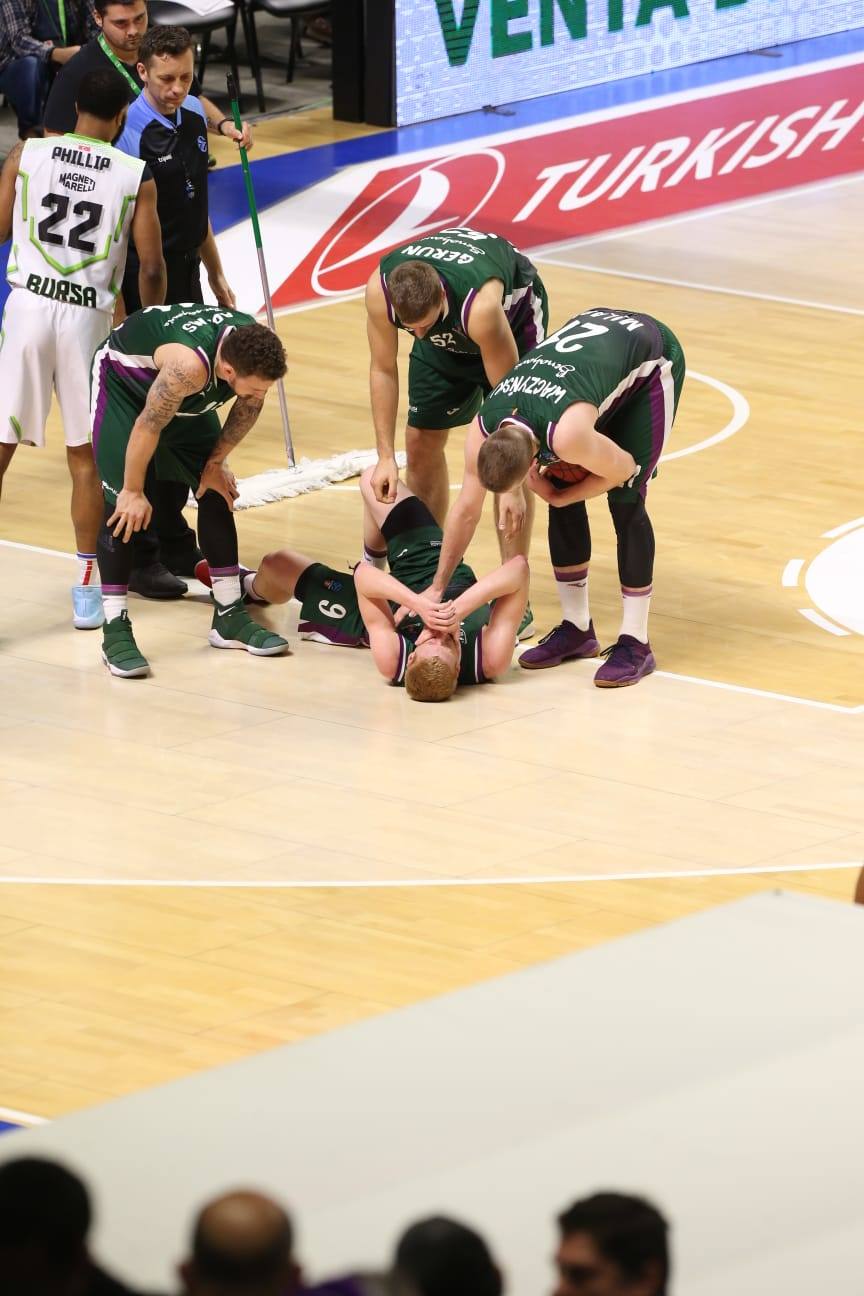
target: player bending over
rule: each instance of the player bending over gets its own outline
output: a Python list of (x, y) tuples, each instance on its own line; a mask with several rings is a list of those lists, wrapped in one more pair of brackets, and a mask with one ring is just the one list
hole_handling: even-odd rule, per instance
[(549, 504), (549, 547), (564, 620), (519, 660), (526, 669), (549, 668), (575, 658), (595, 657), (600, 650), (589, 611), (587, 583), (591, 541), (585, 500), (606, 493), (616, 533), (623, 611), (620, 635), (594, 678), (599, 688), (633, 685), (656, 668), (647, 630), (655, 549), (654, 532), (645, 505), (646, 492), (673, 423), (685, 375), (685, 357), (675, 334), (649, 315), (593, 307), (567, 323), (521, 360), (485, 401), (466, 443), (463, 486), (448, 518), (439, 566), (429, 597), (438, 598), (477, 527), (486, 491), (509, 491), (524, 481)]
[[(183, 482), (197, 493), (199, 542), (212, 572), (215, 606), (209, 641), (214, 647), (243, 649), (257, 656), (285, 653), (288, 642), (251, 620), (242, 599), (233, 503), (239, 492), (225, 460), (255, 423), (269, 387), (287, 371), (284, 349), (276, 334), (240, 312), (197, 305), (153, 307), (130, 315), (94, 355), (91, 404), (93, 447), (105, 497), (105, 518), (97, 548), (106, 620), (103, 632), (103, 659), (113, 675), (132, 677), (148, 675), (149, 665), (136, 646), (127, 612), (131, 536), (150, 521), (152, 510), (147, 489), (155, 479)], [(224, 426), (220, 426), (216, 409), (234, 399)]]
[[(243, 576), (249, 601), (280, 603), (295, 597), (301, 604), (299, 637), (347, 647), (370, 647), (379, 673), (393, 685), (404, 684), (410, 697), (420, 701), (448, 700), (458, 684), (485, 684), (506, 671), (511, 663), (518, 628), (527, 600), (529, 573), (526, 558), (516, 555), (479, 581), (466, 563), (458, 563), (441, 601), (433, 602), (423, 591), (429, 584), (436, 568), (442, 532), (427, 507), (400, 482), (396, 486), (396, 503), (382, 503), (376, 499), (372, 483), (373, 469), (366, 470), (360, 482), (364, 503), (364, 551), (368, 559), (351, 573), (339, 571), (288, 549), (266, 555), (258, 571)], [(393, 607), (408, 610), (397, 626)], [(383, 563), (385, 551), (390, 571), (381, 570), (374, 562)]]
[(0, 176), (0, 243), (11, 233), (13, 246), (6, 275), (11, 287), (0, 334), (0, 482), (19, 444), (43, 446), (52, 390), (56, 390), (63, 423), (68, 466), (72, 480), (72, 519), (78, 553), (78, 580), (73, 589), (73, 624), (80, 629), (97, 628), (104, 620), (95, 566), (97, 536), (102, 517), (102, 495), (90, 445), (89, 402), (90, 367), (94, 350), (108, 336), (131, 233), (138, 251), (138, 285), (142, 300), (149, 305), (164, 301), (165, 277), (154, 180), (145, 165), (110, 146), (124, 126), (128, 97), (123, 83), (111, 68), (86, 74), (78, 89), (75, 134), (30, 140), (13, 147)]

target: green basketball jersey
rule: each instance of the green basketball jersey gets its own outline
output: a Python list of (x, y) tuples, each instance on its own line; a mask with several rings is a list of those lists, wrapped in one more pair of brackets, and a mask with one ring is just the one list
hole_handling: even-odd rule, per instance
[(601, 431), (627, 404), (665, 361), (673, 338), (668, 329), (650, 316), (602, 308), (591, 308), (572, 319), (523, 357), (494, 389), (484, 403), (478, 416), (484, 436), (494, 431), (505, 418), (526, 425), (540, 442), (539, 461), (554, 461), (553, 439), (558, 420), (571, 404), (587, 401), (600, 411), (595, 427)]
[(397, 316), (388, 289), (387, 278), (399, 265), (413, 261), (428, 261), (438, 270), (447, 300), (447, 311), (422, 340), (447, 351), (478, 357), (481, 349), (467, 335), (468, 317), (474, 298), (486, 282), (495, 278), (503, 283), (502, 304), (514, 335), (518, 339), (525, 335), (529, 348), (543, 333), (543, 316), (545, 293), (536, 268), (528, 258), (504, 238), (465, 227), (456, 227), (425, 236), (390, 253), (380, 261), (380, 276), (390, 321), (397, 327), (412, 332)]
[[(388, 564), (394, 577), (412, 590), (419, 591), (428, 587), (436, 572), (443, 534), (439, 526), (427, 526), (399, 533), (388, 542)], [(477, 684), (486, 682), (482, 667), (482, 628), (489, 623), (492, 605), (484, 604), (469, 615), (460, 625), (461, 660), (458, 680), (459, 684)], [(398, 667), (391, 683), (402, 684), (408, 659), (423, 628), (422, 619), (412, 613), (399, 625), (400, 651)], [(445, 599), (454, 599), (465, 589), (477, 582), (472, 569), (463, 561), (456, 567), (444, 595)]]
[(157, 349), (164, 344), (180, 344), (193, 350), (203, 362), (207, 371), (207, 382), (201, 391), (185, 398), (177, 413), (179, 417), (201, 415), (234, 399), (235, 393), (228, 383), (216, 377), (214, 369), (217, 350), (224, 337), (234, 329), (254, 323), (252, 316), (227, 309), (196, 304), (183, 304), (168, 306), (153, 306), (134, 313), (109, 335), (107, 353), (112, 373), (144, 404), (149, 390), (158, 373), (154, 356)]

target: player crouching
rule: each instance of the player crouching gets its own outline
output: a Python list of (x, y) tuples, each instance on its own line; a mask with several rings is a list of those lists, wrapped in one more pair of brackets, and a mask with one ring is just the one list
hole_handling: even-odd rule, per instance
[[(426, 592), (437, 565), (442, 532), (425, 504), (399, 481), (394, 504), (381, 503), (374, 496), (371, 468), (361, 478), (364, 512), (364, 560), (352, 573), (339, 571), (292, 550), (282, 550), (266, 555), (256, 573), (243, 573), (244, 593), (252, 602), (283, 603), (294, 597), (300, 602), (299, 637), (345, 647), (370, 647), (378, 672), (393, 685), (404, 685), (411, 699), (432, 702), (448, 700), (458, 686), (489, 683), (509, 668), (528, 595), (529, 571), (526, 559), (517, 555), (480, 580), (465, 563), (459, 563), (440, 602)], [(198, 576), (207, 581), (207, 572), (199, 565)], [(386, 557), (390, 571), (382, 570)]]
[[(149, 675), (149, 665), (136, 646), (127, 612), (131, 535), (149, 523), (152, 510), (146, 490), (154, 478), (186, 483), (197, 495), (199, 542), (210, 566), (215, 606), (209, 641), (214, 647), (240, 649), (263, 657), (287, 652), (287, 641), (253, 621), (243, 604), (233, 504), (239, 492), (225, 459), (256, 422), (269, 387), (287, 371), (284, 349), (276, 334), (247, 315), (225, 309), (194, 305), (149, 308), (129, 316), (94, 355), (91, 401), (93, 447), (106, 501), (105, 518), (97, 548), (106, 620), (103, 632), (103, 659), (112, 674), (125, 678)], [(215, 409), (236, 397), (223, 427)]]

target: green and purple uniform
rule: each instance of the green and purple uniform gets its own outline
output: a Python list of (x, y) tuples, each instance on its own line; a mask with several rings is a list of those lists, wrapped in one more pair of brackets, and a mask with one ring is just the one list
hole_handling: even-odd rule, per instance
[(640, 469), (632, 482), (608, 492), (611, 499), (630, 502), (645, 494), (671, 429), (685, 377), (685, 357), (676, 336), (664, 325), (648, 315), (593, 307), (568, 322), (523, 358), (493, 390), (478, 414), (481, 430), (486, 437), (505, 420), (522, 424), (534, 434), (540, 446), (536, 459), (543, 465), (556, 462), (555, 431), (564, 411), (576, 402), (588, 402), (600, 411), (594, 427), (632, 455)]
[(548, 302), (545, 289), (533, 263), (503, 237), (459, 227), (424, 236), (386, 255), (380, 263), (380, 279), (391, 324), (412, 333), (397, 316), (388, 287), (387, 278), (401, 264), (423, 260), (437, 268), (447, 300), (447, 310), (422, 339), (415, 339), (409, 362), (409, 422), (418, 428), (445, 429), (465, 424), (473, 418), (490, 388), (479, 347), (468, 335), (468, 322), (472, 304), (483, 285), (494, 278), (502, 282), (502, 305), (521, 357), (543, 340), (548, 322)]
[[(301, 603), (299, 629), (301, 633), (316, 633), (329, 642), (348, 647), (361, 647), (369, 642), (361, 615), (353, 575), (317, 562), (303, 570), (294, 594)], [(413, 591), (422, 591), (431, 584), (437, 570), (443, 533), (426, 507), (417, 497), (410, 496), (394, 506), (385, 522), (390, 573), (399, 581)], [(478, 684), (488, 682), (482, 668), (482, 630), (491, 617), (491, 605), (483, 604), (460, 624), (461, 659), (458, 684)], [(398, 667), (391, 683), (402, 685), (408, 659), (423, 628), (422, 620), (412, 613), (399, 625), (400, 651)], [(462, 561), (454, 571), (444, 597), (451, 600), (476, 582), (476, 576), (468, 565)]]
[(165, 344), (179, 344), (189, 348), (203, 361), (208, 375), (204, 388), (183, 400), (175, 417), (163, 428), (151, 465), (157, 478), (184, 482), (194, 489), (222, 429), (216, 410), (236, 397), (234, 390), (214, 373), (218, 347), (231, 330), (256, 322), (251, 316), (222, 308), (193, 304), (169, 306), (152, 306), (129, 316), (94, 354), (91, 378), (91, 428), (94, 453), (106, 498), (112, 503), (123, 486), (127, 445), (134, 424), (143, 409), (151, 387), (159, 371), (153, 356)]

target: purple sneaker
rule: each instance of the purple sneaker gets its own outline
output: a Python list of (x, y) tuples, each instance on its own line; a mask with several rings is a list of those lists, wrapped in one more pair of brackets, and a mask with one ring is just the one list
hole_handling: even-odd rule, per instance
[(593, 622), (589, 622), (588, 630), (580, 630), (571, 622), (564, 620), (539, 641), (537, 646), (521, 654), (519, 664), (526, 669), (543, 669), (557, 666), (569, 660), (596, 657), (599, 652), (599, 644), (594, 631)]
[(650, 646), (629, 635), (622, 634), (614, 645), (603, 652), (607, 659), (594, 676), (595, 685), (602, 688), (615, 688), (633, 685), (656, 669), (656, 661)]

